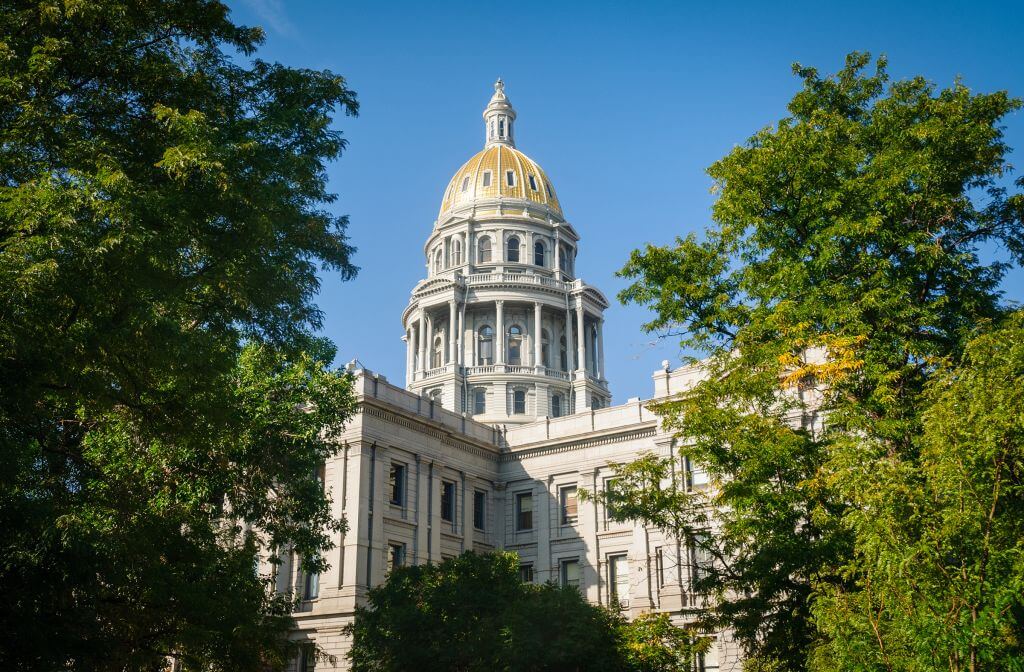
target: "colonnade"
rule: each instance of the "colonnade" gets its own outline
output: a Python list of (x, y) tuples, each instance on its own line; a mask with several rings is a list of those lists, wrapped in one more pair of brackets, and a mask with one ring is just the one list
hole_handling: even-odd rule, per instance
[[(436, 324), (434, 318), (444, 310), (419, 308), (405, 335), (407, 350), (406, 368), (408, 381), (421, 380), (426, 372), (439, 366), (466, 365), (466, 355), (470, 357), (469, 365), (475, 364), (475, 342), (468, 349), (464, 343), (466, 304), (452, 298), (448, 303), (448, 324)], [(590, 373), (600, 379), (604, 376), (603, 317), (593, 315), (589, 323), (593, 330), (591, 339), (587, 337), (588, 320), (581, 300), (577, 301), (574, 309), (566, 307), (562, 329), (566, 340), (568, 372), (576, 371), (581, 376), (587, 374), (589, 353)], [(505, 320), (505, 299), (494, 300), (494, 365), (508, 365), (508, 331)], [(532, 340), (532, 366), (536, 368), (544, 367), (542, 348), (542, 323), (545, 305), (534, 301), (532, 327), (527, 334)], [(432, 344), (445, 328), (448, 334), (447, 350), (441, 354), (440, 362), (433, 361)], [(477, 310), (487, 303), (473, 303), (470, 307)], [(572, 346), (574, 339), (576, 346), (574, 354)], [(560, 369), (559, 365), (549, 368)]]

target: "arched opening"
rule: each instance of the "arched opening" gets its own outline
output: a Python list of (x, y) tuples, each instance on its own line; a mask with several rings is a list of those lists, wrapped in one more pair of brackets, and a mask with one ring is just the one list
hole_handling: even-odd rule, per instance
[(439, 247), (434, 254), (434, 273), (440, 273), (443, 268), (443, 252)]
[(491, 263), (492, 253), (491, 241), (489, 237), (483, 237), (478, 240), (478, 263), (482, 264)]
[(550, 351), (550, 341), (549, 332), (544, 328), (541, 333), (541, 364), (545, 367), (551, 368)]
[(434, 339), (431, 361), (431, 368), (437, 368), (443, 365), (443, 338), (438, 334)]
[(534, 264), (543, 268), (546, 264), (546, 250), (543, 242), (537, 241), (534, 245)]
[(507, 240), (507, 253), (506, 258), (508, 262), (518, 263), (520, 260), (520, 242), (518, 236), (510, 236)]
[(457, 239), (452, 241), (452, 266), (460, 266), (462, 263), (462, 250), (461, 241)]
[(513, 325), (508, 330), (508, 351), (507, 362), (511, 365), (521, 365), (522, 359), (523, 329), (517, 325)]
[(483, 326), (478, 331), (477, 365), (492, 365), (494, 362), (494, 333), (492, 328), (488, 326)]
[(568, 354), (566, 337), (564, 335), (560, 337), (559, 346), (559, 357), (560, 369), (564, 372), (568, 372), (569, 369), (568, 364)]
[(559, 269), (564, 273), (571, 275), (571, 269), (570, 248), (564, 244), (560, 246), (559, 263)]

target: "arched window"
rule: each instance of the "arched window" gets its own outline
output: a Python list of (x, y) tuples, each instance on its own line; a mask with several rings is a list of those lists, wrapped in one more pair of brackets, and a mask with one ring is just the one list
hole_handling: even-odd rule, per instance
[(431, 368), (437, 368), (443, 365), (443, 338), (439, 335), (435, 337), (432, 351)]
[(563, 273), (569, 273), (570, 262), (569, 257), (569, 248), (565, 245), (560, 245), (559, 268)]
[(473, 403), (472, 410), (474, 415), (480, 415), (486, 413), (486, 390), (483, 388), (475, 388), (473, 391)]
[(561, 370), (566, 372), (569, 370), (568, 365), (568, 355), (566, 338), (564, 335), (560, 337), (559, 347), (560, 365)]
[(452, 241), (452, 266), (460, 266), (462, 262), (461, 255), (462, 257), (461, 242), (458, 238)]
[(443, 252), (439, 247), (434, 254), (434, 273), (440, 273), (443, 268)]
[(541, 353), (542, 365), (549, 368), (551, 367), (550, 350), (550, 343), (549, 332), (544, 328), (541, 333), (542, 344)]
[(534, 264), (538, 266), (544, 267), (546, 264), (545, 254), (546, 250), (543, 242), (537, 241), (534, 245)]
[(507, 362), (511, 365), (520, 365), (522, 362), (522, 354), (523, 332), (522, 328), (517, 325), (513, 325), (508, 330), (508, 353)]
[(526, 414), (526, 390), (518, 389), (513, 391), (512, 396), (512, 414)]
[(551, 397), (551, 417), (561, 417), (562, 413), (562, 399), (561, 395), (556, 394)]
[(482, 264), (491, 263), (491, 242), (490, 238), (485, 236), (480, 238), (478, 241), (478, 263)]
[(518, 236), (510, 236), (507, 241), (507, 262), (516, 262), (516, 263), (520, 261), (520, 242)]
[(492, 328), (488, 326), (482, 326), (478, 332), (477, 365), (492, 365), (494, 362), (494, 333)]

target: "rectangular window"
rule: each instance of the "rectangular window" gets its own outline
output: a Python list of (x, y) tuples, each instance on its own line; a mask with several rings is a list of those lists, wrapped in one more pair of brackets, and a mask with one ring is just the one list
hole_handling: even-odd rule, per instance
[(691, 488), (701, 488), (709, 485), (709, 478), (707, 473), (703, 467), (694, 463), (688, 456), (686, 459), (686, 468), (689, 484)]
[(301, 649), (299, 659), (298, 672), (315, 672), (316, 662), (316, 655), (313, 645), (303, 645)]
[(520, 564), (519, 571), (519, 577), (522, 583), (533, 583), (534, 579), (534, 569), (532, 564), (528, 563)]
[(486, 508), (486, 493), (482, 491), (476, 490), (474, 493), (474, 509), (473, 513), (475, 530), (485, 530)]
[(516, 531), (532, 530), (533, 526), (533, 500), (532, 493), (520, 493), (516, 495)]
[(629, 596), (629, 572), (627, 556), (621, 553), (620, 555), (610, 556), (608, 560), (608, 577), (610, 604), (628, 605)]
[(470, 181), (470, 177), (466, 176), (463, 181), (462, 188), (462, 192), (464, 192), (468, 191)]
[(696, 669), (700, 672), (716, 672), (720, 669), (718, 659), (718, 645), (717, 640), (713, 640), (709, 649), (704, 653), (697, 655), (697, 662)]
[(406, 546), (402, 543), (391, 543), (388, 545), (387, 568), (387, 572), (390, 573), (394, 568), (404, 566), (406, 562)]
[(572, 587), (579, 590), (581, 586), (581, 580), (580, 565), (578, 559), (574, 559), (561, 560), (560, 567), (560, 573), (561, 585), (564, 587)]
[(442, 489), (440, 507), (441, 505), (441, 519), (448, 522), (454, 522), (455, 518), (455, 483), (446, 481), (442, 481)]
[(484, 171), (482, 178), (482, 187), (491, 187), (491, 171)]
[(526, 414), (526, 393), (522, 390), (515, 390), (513, 393), (513, 403), (512, 414)]
[(515, 186), (515, 172), (509, 169), (506, 173), (507, 186)]
[(399, 506), (404, 506), (405, 500), (406, 466), (401, 464), (392, 462), (389, 477), (390, 499), (390, 503)]
[(713, 570), (714, 562), (714, 557), (710, 550), (711, 538), (707, 532), (698, 532), (692, 541), (690, 547), (691, 583), (692, 590), (697, 591), (697, 583), (710, 575)]
[(566, 525), (576, 523), (578, 515), (577, 492), (577, 487), (574, 485), (560, 488), (561, 525)]
[(537, 186), (536, 181), (534, 175), (529, 175), (529, 182), (530, 186), (533, 191), (537, 191)]
[(614, 478), (607, 478), (604, 483), (605, 495), (604, 506), (605, 514), (605, 525), (614, 521), (615, 511), (614, 502), (615, 490), (618, 479)]
[(479, 388), (475, 390), (473, 395), (474, 403), (473, 411), (475, 415), (480, 415), (486, 413), (486, 390)]

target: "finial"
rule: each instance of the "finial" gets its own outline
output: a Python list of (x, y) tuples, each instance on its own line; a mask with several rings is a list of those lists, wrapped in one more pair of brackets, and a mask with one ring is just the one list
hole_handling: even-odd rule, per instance
[(500, 76), (496, 81), (494, 85), (495, 90), (496, 94), (504, 94), (504, 83)]

